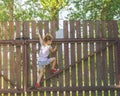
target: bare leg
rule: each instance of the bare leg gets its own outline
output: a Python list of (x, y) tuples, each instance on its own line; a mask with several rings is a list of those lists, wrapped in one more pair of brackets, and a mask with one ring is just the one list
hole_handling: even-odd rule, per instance
[(40, 73), (37, 79), (37, 83), (39, 84), (43, 75), (44, 71), (44, 68), (42, 68), (41, 70), (40, 68)]
[(51, 62), (52, 64), (52, 69), (55, 69), (56, 62), (56, 58), (54, 58), (56, 57), (52, 58)]

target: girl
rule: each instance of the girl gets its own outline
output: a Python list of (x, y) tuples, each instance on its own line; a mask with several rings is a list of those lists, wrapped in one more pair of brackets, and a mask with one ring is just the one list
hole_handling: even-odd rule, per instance
[(39, 67), (40, 71), (40, 73), (37, 79), (37, 81), (35, 85), (35, 88), (39, 88), (40, 86), (40, 82), (43, 75), (44, 70), (44, 66), (47, 65), (51, 63), (52, 65), (51, 72), (54, 73), (58, 72), (60, 70), (56, 69), (55, 68), (56, 62), (56, 58), (55, 57), (49, 58), (48, 57), (49, 53), (51, 52), (55, 52), (57, 48), (55, 45), (55, 48), (52, 48), (51, 46), (53, 37), (49, 34), (47, 34), (44, 38), (43, 40), (40, 34), (38, 34), (39, 36), (39, 38), (41, 46), (39, 53), (38, 62)]

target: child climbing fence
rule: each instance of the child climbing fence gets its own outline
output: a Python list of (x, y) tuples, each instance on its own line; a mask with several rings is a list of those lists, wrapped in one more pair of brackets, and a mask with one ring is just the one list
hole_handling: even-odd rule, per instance
[[(118, 28), (117, 21), (63, 21), (63, 38), (56, 38), (56, 33), (58, 29), (56, 21), (37, 21), (39, 22), (33, 21), (29, 21), (21, 22), (15, 21), (17, 22), (0, 22), (0, 95), (4, 94), (4, 96), (10, 96), (8, 95), (15, 96), (29, 96), (44, 96), (119, 96), (120, 92), (119, 88), (120, 76), (120, 63), (119, 58), (120, 53), (119, 48), (120, 50), (120, 44), (118, 36)], [(44, 36), (48, 31), (53, 35), (55, 39), (53, 41), (54, 45), (57, 45), (57, 51), (54, 55), (57, 59), (57, 66), (59, 67), (60, 71), (54, 74), (53, 75), (49, 69), (50, 65), (47, 65), (45, 69), (45, 73), (43, 77), (40, 85), (41, 85), (40, 89), (30, 89), (35, 83), (37, 79), (37, 55), (40, 47), (38, 38), (37, 34), (38, 30)]]

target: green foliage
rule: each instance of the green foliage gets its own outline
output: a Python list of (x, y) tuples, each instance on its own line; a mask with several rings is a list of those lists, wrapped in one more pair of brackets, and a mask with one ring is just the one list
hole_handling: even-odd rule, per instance
[(0, 10), (1, 8), (0, 13), (0, 21), (6, 21), (14, 19), (12, 18), (13, 16), (13, 4), (14, 0), (11, 0), (11, 2), (8, 0), (1, 0), (0, 3)]
[(6, 21), (14, 20), (18, 20), (22, 21), (27, 20), (49, 20), (58, 19), (59, 15), (57, 14), (59, 14), (59, 10), (63, 8), (65, 5), (66, 7), (66, 5), (68, 1), (66, 0), (21, 0), (23, 1), (19, 0), (11, 0), (11, 2), (8, 0), (4, 0), (0, 1), (0, 21), (4, 21), (8, 20)]
[(0, 21), (20, 20), (22, 21), (27, 20), (51, 20), (58, 19), (59, 17), (59, 11), (66, 6), (69, 6), (69, 12), (68, 19), (73, 20), (112, 20), (116, 19), (116, 20), (120, 19), (120, 10), (119, 3), (120, 5), (120, 0), (22, 0), (25, 2), (21, 2), (21, 0), (12, 0), (11, 1), (7, 0), (1, 0), (0, 3)]
[(70, 7), (69, 9), (70, 13), (68, 16), (69, 16), (69, 19), (76, 20), (76, 19), (79, 20), (83, 19), (92, 20), (107, 20), (120, 19), (120, 10), (119, 3), (120, 5), (120, 0), (75, 0), (69, 4), (73, 4), (71, 5), (75, 7), (73, 8)]
[(58, 19), (59, 15), (59, 13), (60, 9), (61, 9), (66, 6), (68, 1), (66, 0), (40, 0), (40, 2), (44, 11), (46, 11), (46, 16), (50, 16), (49, 17), (50, 20), (57, 19)]

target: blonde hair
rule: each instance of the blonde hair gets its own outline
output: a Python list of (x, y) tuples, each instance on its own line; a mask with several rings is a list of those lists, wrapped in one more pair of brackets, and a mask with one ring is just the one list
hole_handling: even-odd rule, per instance
[(46, 34), (44, 38), (43, 37), (44, 42), (46, 42), (50, 40), (53, 40), (53, 36), (50, 34)]

